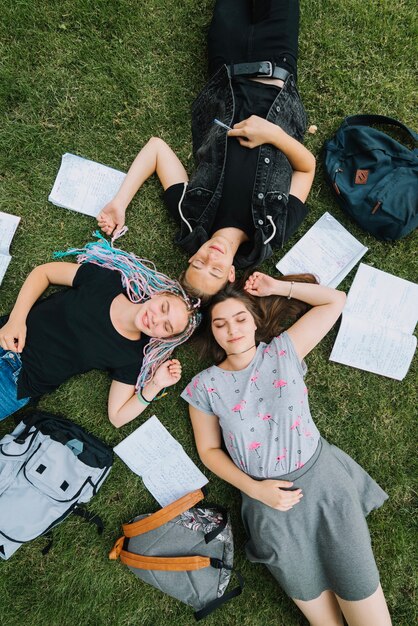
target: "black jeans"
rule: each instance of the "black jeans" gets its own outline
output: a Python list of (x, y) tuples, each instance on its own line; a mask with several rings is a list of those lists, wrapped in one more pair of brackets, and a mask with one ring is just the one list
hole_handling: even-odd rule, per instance
[(299, 22), (299, 0), (217, 0), (208, 36), (209, 73), (211, 75), (223, 64), (257, 61), (271, 61), (293, 73), (296, 81), (298, 46)]

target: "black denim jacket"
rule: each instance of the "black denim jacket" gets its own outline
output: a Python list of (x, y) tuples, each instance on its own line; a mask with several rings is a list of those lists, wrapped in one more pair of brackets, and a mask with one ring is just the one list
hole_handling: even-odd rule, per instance
[[(226, 157), (227, 138), (225, 131), (212, 122), (215, 117), (231, 126), (235, 105), (229, 69), (223, 65), (212, 77), (192, 105), (192, 121), (193, 151), (197, 167), (191, 177), (182, 200), (179, 204), (176, 218), (180, 220), (180, 229), (175, 242), (193, 255), (201, 245), (209, 239), (222, 192)], [(265, 144), (260, 147), (252, 199), (252, 212), (255, 231), (252, 251), (244, 256), (238, 252), (235, 258), (235, 267), (242, 268), (258, 265), (272, 254), (274, 248), (283, 247), (286, 224), (288, 197), (293, 170), (288, 160), (282, 152), (270, 144)], [(306, 114), (293, 78), (291, 74), (272, 104), (266, 119), (282, 127), (289, 135), (301, 141), (306, 128)]]

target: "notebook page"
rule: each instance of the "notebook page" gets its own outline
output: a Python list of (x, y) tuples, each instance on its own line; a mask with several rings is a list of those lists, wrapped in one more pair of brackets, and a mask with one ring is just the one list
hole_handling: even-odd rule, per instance
[(333, 216), (326, 212), (307, 232), (276, 265), (277, 269), (283, 274), (313, 272), (319, 279), (321, 284), (333, 287), (337, 287), (366, 252), (368, 248), (364, 246), (343, 227)]
[(106, 204), (112, 199), (119, 189), (126, 175), (125, 173), (101, 164), (66, 152), (62, 158), (61, 165), (48, 200), (58, 206), (95, 217)]

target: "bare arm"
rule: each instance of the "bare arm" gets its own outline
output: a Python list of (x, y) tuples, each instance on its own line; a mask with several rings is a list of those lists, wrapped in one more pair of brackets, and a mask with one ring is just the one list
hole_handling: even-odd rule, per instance
[[(142, 413), (148, 407), (138, 398), (134, 386), (117, 381), (113, 381), (110, 388), (108, 399), (108, 413), (109, 419), (114, 426), (118, 428), (130, 422)], [(153, 378), (142, 390), (142, 394), (146, 400), (150, 402), (166, 387), (173, 385), (179, 381), (181, 377), (181, 365), (179, 361), (175, 359), (171, 359), (162, 364), (156, 371)]]
[(29, 312), (33, 305), (49, 286), (53, 284), (60, 285), (71, 286), (77, 271), (80, 265), (72, 263), (60, 262), (53, 262), (38, 266), (28, 275), (20, 291), (15, 304), (10, 314), (9, 321), (0, 330), (0, 344), (3, 349), (19, 352), (23, 350), (26, 338), (26, 319)]
[(292, 285), (288, 282), (275, 279), (259, 272), (255, 272), (248, 279), (244, 289), (253, 296), (263, 296), (274, 295), (286, 297), (291, 293), (292, 297), (313, 306), (310, 310), (288, 329), (288, 333), (291, 338), (299, 358), (303, 359), (320, 341), (332, 327), (342, 312), (346, 299), (346, 293), (320, 285), (296, 282)]
[(283, 511), (287, 511), (300, 501), (302, 496), (300, 488), (294, 491), (284, 491), (281, 489), (290, 487), (294, 484), (288, 481), (272, 480), (264, 480), (258, 481), (253, 479), (235, 465), (228, 455), (221, 448), (221, 432), (218, 418), (214, 415), (209, 415), (189, 405), (189, 410), (197, 448), (200, 457), (205, 466), (215, 474), (251, 497), (257, 499), (271, 507)]
[(294, 170), (291, 182), (290, 193), (305, 202), (311, 188), (314, 179), (316, 163), (315, 158), (311, 152), (298, 141), (290, 136), (280, 127), (258, 116), (252, 115), (247, 119), (235, 125), (231, 131), (228, 131), (228, 136), (236, 137), (241, 145), (251, 148), (268, 143), (273, 145), (284, 153)]
[(97, 218), (99, 226), (109, 236), (114, 230), (119, 231), (125, 223), (125, 212), (127, 207), (144, 182), (156, 172), (164, 189), (174, 184), (188, 181), (188, 176), (181, 162), (171, 148), (160, 138), (152, 137), (142, 149), (133, 162), (119, 190), (113, 199), (102, 209)]

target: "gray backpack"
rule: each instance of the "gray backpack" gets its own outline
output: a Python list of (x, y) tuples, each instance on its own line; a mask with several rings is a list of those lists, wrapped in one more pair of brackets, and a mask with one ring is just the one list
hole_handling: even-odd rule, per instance
[(137, 577), (194, 608), (196, 621), (202, 619), (222, 604), (239, 595), (244, 585), (242, 577), (235, 571), (240, 585), (225, 594), (233, 569), (233, 543), (232, 532), (225, 509), (219, 506), (195, 507), (194, 505), (204, 498), (203, 490), (196, 490), (183, 497), (153, 514), (140, 515), (127, 524), (123, 524), (124, 535), (118, 539), (109, 555), (112, 560), (119, 558)]
[(22, 420), (12, 433), (5, 436), (0, 440), (0, 557), (6, 560), (23, 544), (48, 532), (73, 512), (97, 524), (100, 532), (100, 521), (97, 517), (78, 507), (82, 503), (87, 503), (100, 487), (110, 471), (113, 455), (111, 448), (70, 420), (43, 412), (36, 411)]

